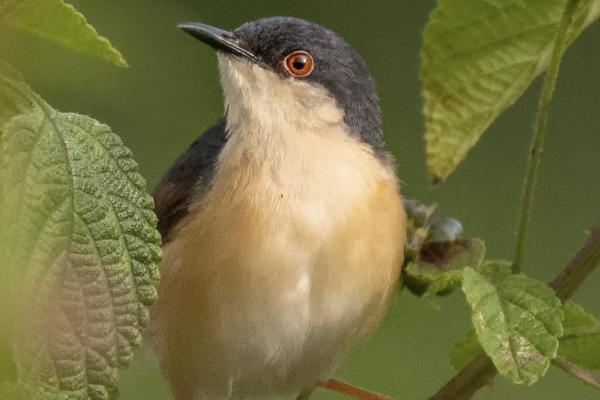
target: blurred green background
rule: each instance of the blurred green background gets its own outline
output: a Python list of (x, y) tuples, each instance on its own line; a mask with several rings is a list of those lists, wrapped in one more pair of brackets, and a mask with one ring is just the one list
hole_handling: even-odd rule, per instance
[[(0, 51), (23, 73), (33, 88), (58, 110), (84, 113), (110, 125), (134, 152), (144, 175), (152, 187), (172, 161), (193, 139), (223, 114), (214, 51), (176, 30), (175, 24), (189, 19), (232, 29), (245, 21), (273, 15), (292, 15), (321, 23), (340, 33), (365, 57), (379, 86), (388, 148), (396, 155), (405, 196), (441, 203), (441, 212), (461, 219), (468, 234), (486, 239), (489, 258), (511, 258), (514, 242), (514, 228), (529, 138), (532, 128), (539, 82), (511, 109), (500, 118), (448, 182), (432, 189), (425, 170), (422, 115), (418, 73), (421, 32), (434, 5), (434, 0), (345, 2), (324, 0), (307, 0), (299, 2), (263, 1), (230, 1), (72, 0), (95, 27), (122, 51), (131, 68), (123, 69), (64, 50), (30, 36), (9, 31), (0, 31)], [(600, 222), (600, 24), (596, 23), (568, 51), (560, 76), (535, 201), (525, 268), (531, 276), (548, 281), (586, 239), (586, 230)], [(340, 378), (403, 400), (427, 398), (454, 374), (446, 356), (453, 343), (469, 328), (467, 305), (459, 294), (433, 301), (423, 301), (405, 292), (397, 296), (383, 325), (373, 337), (357, 349), (336, 374)], [(599, 399), (600, 391), (583, 385), (554, 368), (534, 387), (520, 387), (500, 378), (477, 394), (476, 399)], [(132, 366), (121, 374), (121, 400), (163, 400), (171, 398), (150, 354), (141, 350)], [(600, 273), (596, 273), (578, 292), (574, 298), (595, 315), (600, 317)], [(343, 399), (339, 395), (319, 389), (314, 399)]]

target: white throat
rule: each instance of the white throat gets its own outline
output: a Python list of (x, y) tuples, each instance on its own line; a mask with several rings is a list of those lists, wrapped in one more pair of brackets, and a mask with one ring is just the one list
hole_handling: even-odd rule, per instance
[(361, 196), (368, 196), (372, 188), (379, 182), (393, 177), (393, 172), (376, 157), (372, 149), (349, 133), (342, 110), (324, 88), (291, 78), (286, 78), (240, 59), (225, 55), (219, 54), (219, 64), (227, 114), (227, 127), (229, 138), (219, 158), (218, 173), (235, 177), (236, 188), (251, 187), (253, 193), (261, 192), (261, 204), (279, 206), (284, 195), (288, 204), (299, 212), (302, 207), (308, 206), (313, 212), (335, 218), (335, 214), (345, 212), (342, 202), (355, 203)]
[(276, 160), (290, 156), (288, 151), (300, 150), (305, 147), (319, 146), (318, 141), (335, 141), (344, 142), (349, 140), (344, 121), (344, 113), (325, 89), (290, 77), (286, 78), (259, 66), (231, 56), (219, 54), (219, 65), (227, 115), (227, 129), (230, 135), (230, 148), (252, 159), (256, 157), (261, 163), (268, 159)]
[(255, 124), (256, 130), (272, 132), (280, 132), (285, 129), (318, 131), (336, 128), (345, 129), (343, 118), (344, 114), (335, 101), (324, 88), (310, 84), (303, 80), (290, 77), (283, 77), (256, 64), (237, 58), (219, 53), (219, 66), (226, 107), (229, 127), (236, 131), (239, 125)]

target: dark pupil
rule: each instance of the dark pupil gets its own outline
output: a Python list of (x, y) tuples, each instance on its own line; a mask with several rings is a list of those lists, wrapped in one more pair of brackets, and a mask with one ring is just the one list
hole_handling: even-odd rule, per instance
[(294, 68), (298, 70), (302, 70), (304, 67), (306, 63), (306, 57), (304, 56), (296, 56), (294, 59), (292, 64)]

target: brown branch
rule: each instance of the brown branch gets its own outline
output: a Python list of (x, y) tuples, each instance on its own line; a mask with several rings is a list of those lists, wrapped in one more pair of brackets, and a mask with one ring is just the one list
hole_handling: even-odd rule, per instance
[(566, 372), (576, 377), (582, 381), (590, 385), (600, 389), (600, 372), (587, 370), (573, 363), (562, 357), (559, 357), (552, 361), (553, 363), (561, 368)]
[[(556, 278), (551, 281), (550, 285), (562, 301), (569, 299), (574, 292), (600, 263), (600, 227), (592, 229), (590, 237), (583, 247), (579, 250), (573, 259), (564, 267)], [(480, 353), (475, 359), (468, 364), (429, 400), (465, 400), (470, 398), (473, 394), (492, 380), (497, 372), (492, 362), (485, 353)]]
[(470, 398), (481, 388), (489, 384), (496, 374), (498, 372), (490, 359), (485, 353), (481, 352), (468, 364), (433, 396), (430, 400), (465, 400)]
[(589, 239), (583, 247), (561, 272), (556, 278), (552, 280), (549, 286), (553, 288), (559, 298), (563, 301), (571, 297), (574, 292), (597, 266), (600, 262), (600, 227), (592, 230)]
[(393, 400), (393, 398), (380, 394), (366, 390), (339, 380), (334, 379), (330, 379), (321, 385), (321, 387), (335, 391), (355, 398), (361, 400)]

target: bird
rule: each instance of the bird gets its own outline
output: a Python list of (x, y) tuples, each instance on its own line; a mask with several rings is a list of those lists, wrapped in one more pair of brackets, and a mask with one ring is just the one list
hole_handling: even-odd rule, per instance
[(165, 173), (154, 191), (158, 227), (163, 239), (158, 300), (151, 310), (150, 337), (161, 371), (177, 400), (263, 398), (273, 396), (296, 396), (304, 398), (331, 376), (355, 343), (371, 334), (382, 319), (398, 284), (404, 253), (406, 218), (393, 156), (385, 150), (377, 87), (363, 58), (340, 35), (316, 23), (292, 17), (269, 17), (245, 23), (231, 32), (198, 22), (184, 22), (177, 27), (215, 49), (224, 101), (224, 117), (193, 142)]

